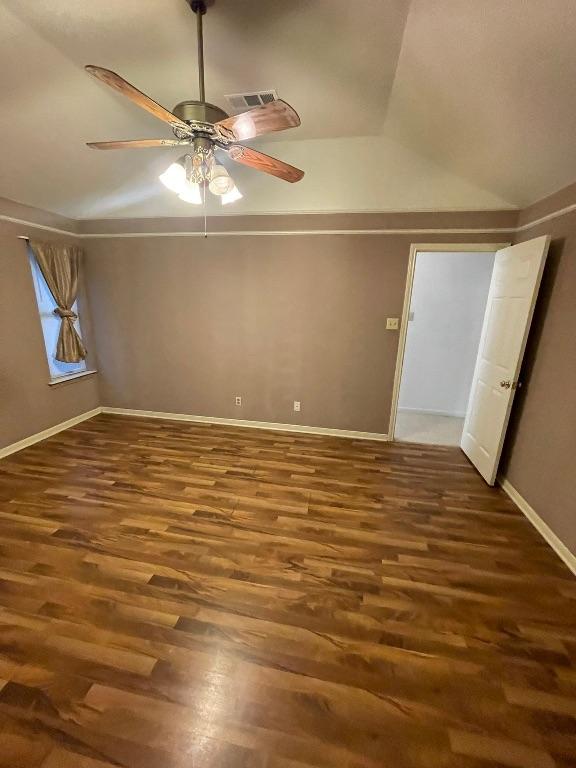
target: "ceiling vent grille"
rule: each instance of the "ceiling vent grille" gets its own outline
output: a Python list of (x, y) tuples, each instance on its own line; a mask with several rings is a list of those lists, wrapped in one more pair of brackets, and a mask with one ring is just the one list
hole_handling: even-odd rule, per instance
[(272, 89), (268, 90), (231, 94), (225, 95), (225, 98), (231, 109), (232, 113), (239, 113), (274, 101), (278, 99), (277, 90)]

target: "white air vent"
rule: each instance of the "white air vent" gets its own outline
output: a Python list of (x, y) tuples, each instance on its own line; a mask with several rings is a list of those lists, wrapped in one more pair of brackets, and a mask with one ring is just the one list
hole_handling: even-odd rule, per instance
[(225, 95), (225, 98), (230, 106), (232, 114), (236, 114), (274, 101), (278, 99), (277, 92), (273, 89), (255, 92), (239, 93)]

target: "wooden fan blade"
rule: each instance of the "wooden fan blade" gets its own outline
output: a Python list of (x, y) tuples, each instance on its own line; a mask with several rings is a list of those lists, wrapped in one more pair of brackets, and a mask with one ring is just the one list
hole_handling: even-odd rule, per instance
[(180, 128), (188, 133), (192, 133), (190, 127), (183, 121), (129, 83), (116, 73), (107, 69), (92, 65), (86, 65), (85, 69), (95, 77), (128, 98), (134, 103), (147, 111), (164, 122), (168, 123), (174, 128)]
[(140, 140), (111, 141), (99, 142), (88, 142), (87, 146), (94, 149), (107, 150), (113, 149), (140, 148), (150, 148), (167, 146), (172, 147), (182, 145), (188, 145), (190, 142), (176, 139), (144, 139)]
[(303, 171), (292, 166), (276, 158), (272, 157), (253, 149), (240, 145), (233, 145), (227, 150), (230, 157), (235, 161), (272, 175), (292, 183), (299, 181), (304, 175)]
[(294, 109), (288, 104), (280, 99), (234, 116), (229, 117), (214, 124), (225, 137), (238, 141), (249, 139), (272, 132), (279, 131), (298, 126), (300, 125), (300, 118)]

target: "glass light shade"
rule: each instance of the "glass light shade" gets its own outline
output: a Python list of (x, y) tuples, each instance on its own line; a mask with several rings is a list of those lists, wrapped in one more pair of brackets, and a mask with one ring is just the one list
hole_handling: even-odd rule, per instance
[(202, 203), (202, 197), (199, 185), (195, 183), (191, 182), (185, 182), (182, 190), (180, 191), (179, 198), (185, 202), (198, 205)]
[(171, 164), (166, 170), (166, 171), (159, 176), (159, 180), (169, 189), (179, 194), (184, 189), (186, 182), (186, 173), (185, 169), (181, 163), (177, 162)]
[(223, 205), (235, 202), (243, 197), (242, 193), (239, 190), (235, 184), (232, 189), (228, 192), (223, 194), (221, 197), (221, 201)]
[(233, 180), (229, 175), (226, 169), (222, 165), (214, 164), (209, 184), (209, 188), (212, 193), (216, 195), (223, 195), (232, 191), (235, 185)]

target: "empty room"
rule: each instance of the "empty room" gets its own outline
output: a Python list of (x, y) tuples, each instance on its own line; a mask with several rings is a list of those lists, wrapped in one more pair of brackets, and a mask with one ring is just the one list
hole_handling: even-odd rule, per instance
[(0, 768), (576, 768), (576, 4), (571, 0), (145, 0), (0, 0)]

